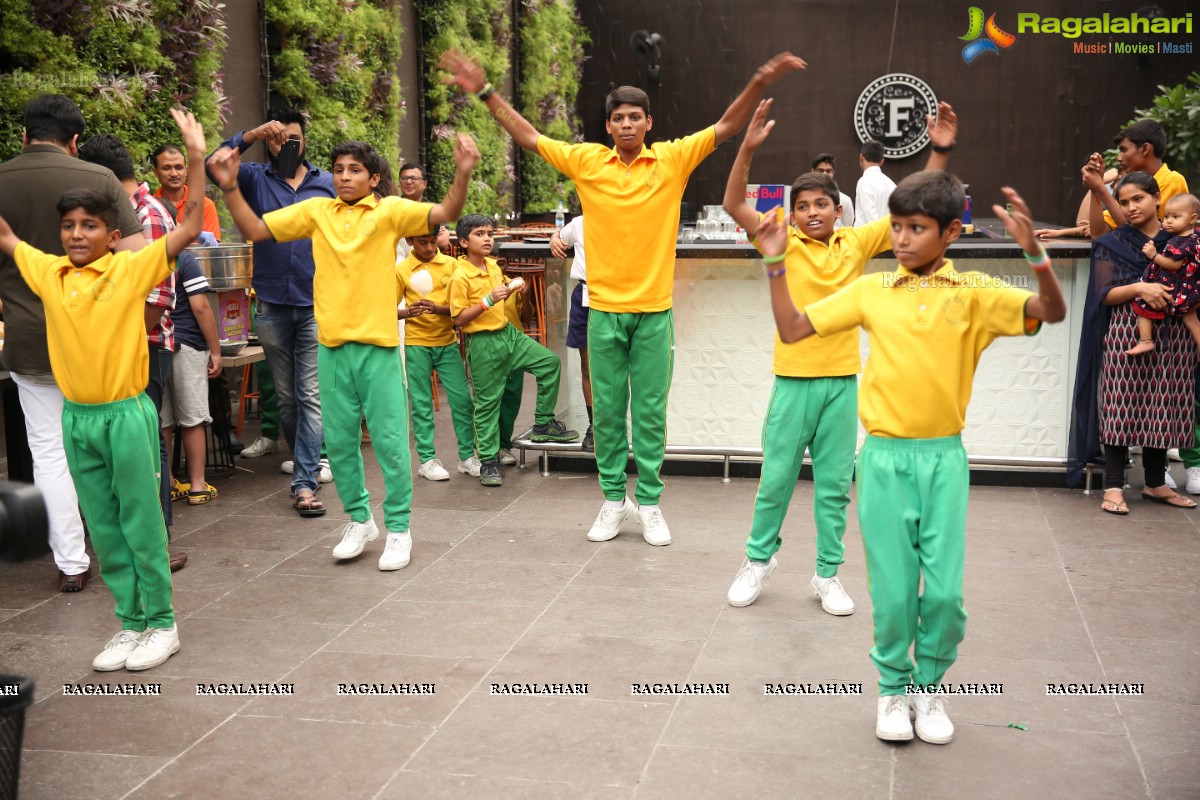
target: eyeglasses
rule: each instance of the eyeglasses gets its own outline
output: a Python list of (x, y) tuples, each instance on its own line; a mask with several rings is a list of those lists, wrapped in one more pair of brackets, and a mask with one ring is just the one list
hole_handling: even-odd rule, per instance
[(403, 176), (399, 179), (401, 183), (419, 182), (424, 182), (424, 178), (417, 176)]

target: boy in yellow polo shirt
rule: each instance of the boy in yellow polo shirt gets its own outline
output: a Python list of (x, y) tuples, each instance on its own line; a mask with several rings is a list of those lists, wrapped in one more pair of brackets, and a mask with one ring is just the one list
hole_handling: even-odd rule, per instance
[[(138, 252), (113, 252), (121, 236), (116, 206), (110, 197), (90, 189), (72, 189), (58, 202), (64, 257), (46, 254), (21, 241), (0, 218), (0, 250), (14, 258), (21, 274), (45, 308), (50, 359), (55, 379), (64, 395), (63, 434), (67, 462), (100, 564), (101, 575), (112, 593), (122, 629), (92, 661), (96, 671), (143, 670), (160, 665), (181, 648), (173, 610), (166, 528), (159, 500), (159, 418), (145, 391), (150, 371), (143, 311), (148, 292), (171, 274), (176, 256), (201, 232), (205, 144), (203, 130), (190, 113), (172, 109), (192, 162), (188, 173), (190, 198), (177, 228)], [(96, 343), (104, 343), (104, 358), (96, 358)]]
[[(817, 547), (816, 570), (809, 584), (826, 612), (838, 616), (853, 614), (854, 604), (836, 576), (844, 554), (843, 543), (857, 438), (857, 373), (862, 369), (857, 329), (832, 336), (787, 344), (776, 336), (773, 370), (776, 376), (762, 434), (763, 462), (745, 560), (728, 591), (726, 600), (736, 608), (751, 605), (778, 564), (775, 557), (782, 543), (780, 532), (801, 470), (806, 449), (811, 454), (813, 475), (813, 506)], [(828, 296), (860, 277), (869, 259), (889, 247), (890, 216), (858, 227), (834, 229), (842, 212), (839, 189), (830, 176), (813, 171), (802, 176), (792, 185), (793, 227), (789, 229), (786, 267), (792, 300), (802, 307)], [(773, 100), (763, 100), (755, 112), (727, 181), (724, 207), (752, 238), (757, 232), (760, 214), (746, 202), (746, 184), (752, 158), (775, 124), (769, 118)], [(926, 169), (944, 170), (957, 133), (957, 117), (949, 104), (942, 102), (926, 122), (932, 146)]]
[(331, 150), (332, 176), (338, 198), (313, 198), (257, 217), (238, 190), (238, 152), (224, 147), (209, 158), (209, 168), (224, 192), (235, 222), (248, 241), (312, 239), (315, 268), (313, 285), (314, 313), (318, 328), (318, 376), (324, 432), (339, 495), (351, 519), (331, 555), (338, 560), (357, 557), (378, 535), (365, 482), (360, 444), (360, 422), (364, 414), (387, 486), (383, 507), (387, 539), (377, 567), (388, 572), (409, 564), (412, 542), (409, 528), (412, 488), (407, 421), (408, 401), (400, 356), (396, 307), (405, 291), (394, 261), (398, 239), (428, 233), (458, 214), (465, 201), (470, 172), (480, 156), (472, 138), (461, 134), (455, 149), (456, 173), (444, 200), (437, 205), (410, 201), (397, 196), (377, 197), (373, 191), (381, 179), (380, 157), (368, 143), (345, 141)]
[[(405, 286), (406, 307), (398, 313), (405, 321), (405, 350), (409, 392), (412, 405), (413, 430), (419, 461), (418, 475), (432, 481), (449, 480), (450, 474), (436, 457), (433, 394), (434, 372), (441, 380), (450, 408), (459, 454), (458, 472), (477, 476), (479, 469), (473, 426), (474, 407), (468, 386), (449, 304), (449, 283), (457, 264), (456, 259), (440, 252), (436, 234), (430, 234), (406, 239), (411, 249), (408, 256), (396, 267)], [(423, 296), (411, 286), (412, 273), (426, 270), (432, 278), (433, 290)]]
[[(536, 442), (569, 442), (578, 439), (578, 432), (566, 429), (555, 417), (561, 366), (558, 356), (519, 330), (510, 320), (518, 305), (527, 306), (528, 293), (512, 287), (491, 255), (493, 244), (493, 224), (489, 218), (480, 214), (465, 215), (458, 223), (456, 233), (460, 246), (465, 250), (451, 278), (449, 290), (450, 313), (455, 324), (467, 334), (467, 359), (471, 371), (475, 400), (475, 439), (481, 462), (479, 477), (481, 485), (491, 487), (503, 485), (503, 474), (499, 462), (501, 402), (516, 375), (518, 381), (525, 370), (537, 379), (535, 422), (530, 439)], [(519, 408), (520, 393), (516, 392), (516, 404)]]
[(1014, 189), (1003, 189), (1014, 213), (996, 205), (992, 208), (1027, 254), (1038, 282), (1038, 294), (1012, 288), (990, 275), (957, 272), (944, 253), (960, 233), (965, 196), (961, 182), (944, 172), (924, 171), (905, 178), (890, 197), (891, 244), (900, 266), (895, 272), (867, 275), (799, 312), (793, 302), (783, 264), (787, 245), (784, 228), (771, 217), (760, 226), (758, 241), (768, 271), (773, 312), (782, 342), (797, 342), (815, 333), (825, 338), (861, 327), (868, 332), (870, 351), (861, 386), (860, 416), (868, 435), (858, 460), (858, 510), (873, 606), (874, 646), (870, 654), (880, 674), (876, 734), (881, 740), (910, 740), (914, 733), (909, 711), (915, 712), (917, 736), (930, 743), (948, 743), (954, 729), (936, 692), (966, 632), (962, 590), (969, 469), (961, 438), (975, 370), (984, 349), (998, 336), (1033, 335), (1042, 321), (1055, 322), (1065, 319), (1066, 305), (1048, 258), (1034, 235), (1029, 209)]
[[(641, 523), (646, 543), (669, 546), (672, 536), (658, 504), (664, 487), (660, 475), (665, 450), (667, 399), (672, 376), (673, 317), (671, 313), (677, 231), (681, 200), (690, 174), (715, 148), (745, 126), (766, 88), (788, 72), (806, 67), (805, 62), (789, 53), (779, 54), (761, 67), (715, 125), (680, 139), (644, 145), (652, 125), (647, 94), (638, 88), (623, 85), (609, 94), (606, 101), (606, 130), (613, 138), (613, 148), (596, 143), (570, 144), (542, 136), (487, 83), (483, 70), (460, 53), (448, 51), (440, 63), (452, 76), (445, 79), (478, 96), (519, 146), (536, 153), (573, 180), (589, 220), (583, 234), (588, 260), (589, 317), (588, 350), (592, 383), (594, 450), (605, 500), (587, 538), (598, 542), (615, 538), (623, 522), (635, 513)], [(627, 411), (632, 423), (633, 450), (638, 472), (636, 507), (626, 495), (628, 448)]]

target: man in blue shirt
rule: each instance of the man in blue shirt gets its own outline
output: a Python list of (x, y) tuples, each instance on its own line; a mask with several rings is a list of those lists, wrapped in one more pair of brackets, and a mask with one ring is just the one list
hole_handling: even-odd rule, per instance
[[(323, 438), (317, 378), (317, 332), (313, 309), (313, 260), (311, 240), (303, 239), (285, 243), (270, 241), (255, 243), (252, 285), (257, 297), (257, 329), (274, 385), (284, 434), (294, 458), (291, 487), (296, 509), (303, 517), (324, 515), (325, 507), (315, 496), (318, 483), (320, 450)], [(254, 142), (263, 141), (268, 157), (268, 163), (241, 162), (237, 187), (257, 216), (315, 197), (337, 198), (331, 175), (305, 159), (305, 117), (295, 108), (272, 109), (263, 125), (240, 133), (221, 145), (244, 153)]]

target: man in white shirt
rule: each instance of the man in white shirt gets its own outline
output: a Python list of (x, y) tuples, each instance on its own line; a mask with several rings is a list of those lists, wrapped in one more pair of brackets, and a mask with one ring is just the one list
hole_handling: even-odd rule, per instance
[(581, 380), (589, 424), (582, 441), (582, 449), (586, 452), (594, 452), (594, 442), (592, 420), (592, 398), (587, 346), (587, 328), (589, 308), (586, 281), (586, 267), (583, 240), (583, 216), (581, 215), (553, 234), (549, 244), (552, 254), (557, 258), (566, 258), (566, 249), (574, 247), (574, 255), (570, 275), (577, 283), (571, 295), (567, 341), (567, 347), (580, 350)]
[[(840, 205), (842, 210), (841, 214), (835, 221), (834, 228), (853, 227), (855, 223), (855, 216), (854, 205), (849, 196), (839, 189)], [(814, 157), (811, 163), (812, 171), (827, 175), (836, 182), (835, 171), (836, 164), (834, 155), (830, 153), (822, 153)]]
[(856, 224), (863, 225), (882, 218), (888, 214), (888, 200), (896, 185), (892, 180), (882, 173), (881, 168), (884, 158), (884, 148), (881, 142), (870, 140), (862, 145), (859, 157), (859, 164), (863, 174), (857, 185), (855, 203), (856, 209)]

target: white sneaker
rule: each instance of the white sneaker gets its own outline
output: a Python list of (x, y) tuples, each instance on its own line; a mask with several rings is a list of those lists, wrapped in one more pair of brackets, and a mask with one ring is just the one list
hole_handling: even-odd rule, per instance
[(143, 632), (138, 647), (129, 655), (125, 665), (126, 669), (133, 671), (153, 668), (165, 662), (170, 656), (179, 651), (180, 647), (177, 625), (167, 629), (149, 628)]
[(915, 694), (911, 697), (911, 706), (915, 715), (915, 727), (916, 735), (925, 742), (936, 744), (946, 744), (951, 742), (954, 734), (954, 726), (946, 713), (943, 699), (937, 695)]
[(424, 462), (419, 467), (417, 473), (421, 477), (431, 481), (446, 481), (450, 479), (450, 475), (439, 459), (434, 458)]
[(378, 562), (378, 568), (382, 571), (391, 571), (401, 569), (409, 564), (412, 545), (411, 535), (409, 531), (401, 533), (394, 533), (390, 532), (387, 534), (385, 548)]
[(777, 561), (773, 556), (768, 563), (746, 559), (736, 575), (734, 581), (728, 591), (727, 598), (730, 605), (736, 607), (744, 607), (753, 603), (760, 593), (764, 582), (776, 569), (778, 565)]
[(877, 738), (887, 741), (910, 741), (913, 737), (913, 729), (910, 716), (910, 699), (905, 695), (891, 695), (880, 697), (877, 702), (877, 713), (876, 734)]
[(334, 478), (331, 471), (328, 459), (319, 459), (319, 467), (317, 476), (318, 482), (323, 484), (332, 482)]
[(1190, 494), (1200, 494), (1200, 467), (1191, 467), (1185, 469), (1186, 477), (1186, 491)]
[(244, 458), (257, 458), (269, 454), (279, 452), (280, 448), (278, 442), (263, 436), (259, 436), (255, 441), (241, 451), (240, 455)]
[(1172, 461), (1181, 462), (1183, 461), (1182, 457), (1178, 448), (1172, 448), (1167, 451), (1168, 460)]
[(654, 506), (644, 508), (638, 507), (637, 514), (643, 528), (643, 538), (649, 544), (656, 546), (665, 546), (671, 543), (670, 531), (659, 507)]
[(136, 650), (140, 642), (141, 632), (129, 630), (121, 630), (108, 641), (103, 651), (93, 659), (93, 669), (97, 671), (114, 671), (124, 668), (130, 654)]
[(285, 460), (280, 466), (281, 472), (285, 474), (292, 474), (294, 470), (294, 460)]
[(608, 506), (606, 501), (587, 535), (588, 541), (599, 542), (610, 540), (618, 535), (620, 527), (631, 514), (635, 513), (636, 508), (629, 498), (625, 497), (620, 509), (613, 509)]
[(511, 449), (500, 449), (498, 455), (498, 461), (503, 466), (513, 466), (518, 464), (518, 460), (512, 452)]
[(1168, 469), (1164, 474), (1165, 481), (1164, 484), (1167, 487), (1173, 490), (1179, 488)]
[(810, 582), (811, 589), (821, 598), (822, 608), (829, 614), (838, 616), (851, 615), (854, 610), (854, 604), (852, 600), (844, 590), (839, 580), (836, 576), (828, 579), (822, 578), (818, 575), (814, 575)]
[(473, 455), (465, 460), (460, 460), (458, 464), (457, 471), (470, 476), (478, 478), (480, 473), (481, 463), (477, 455)]
[(341, 541), (332, 551), (333, 557), (338, 560), (353, 558), (361, 554), (366, 544), (378, 538), (378, 529), (373, 519), (369, 519), (366, 523), (349, 522), (343, 530), (343, 537)]

